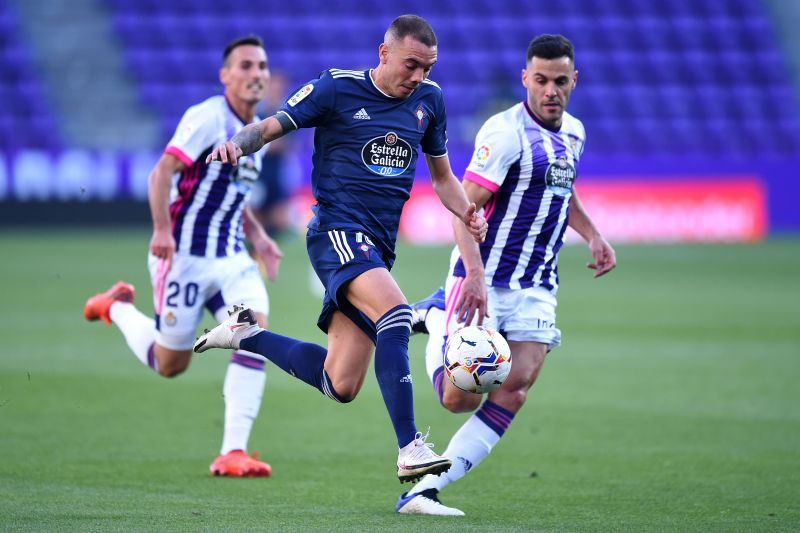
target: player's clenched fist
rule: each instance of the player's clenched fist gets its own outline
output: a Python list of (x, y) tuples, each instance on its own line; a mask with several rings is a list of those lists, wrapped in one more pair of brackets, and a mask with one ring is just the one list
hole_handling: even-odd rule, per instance
[(242, 149), (232, 141), (228, 141), (223, 144), (216, 146), (206, 158), (206, 164), (207, 164), (213, 161), (220, 161), (223, 163), (229, 163), (234, 166), (236, 166), (239, 157), (243, 155)]
[(484, 242), (488, 229), (488, 223), (482, 215), (476, 213), (476, 203), (471, 203), (467, 211), (462, 219), (475, 240), (476, 242), (480, 243)]

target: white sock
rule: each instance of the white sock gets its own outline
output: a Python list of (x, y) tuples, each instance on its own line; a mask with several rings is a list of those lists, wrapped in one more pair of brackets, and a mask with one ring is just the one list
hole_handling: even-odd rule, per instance
[(436, 489), (440, 491), (449, 484), (461, 478), (480, 463), (489, 454), (496, 443), (500, 440), (500, 436), (475, 415), (468, 419), (454, 435), (443, 455), (451, 459), (454, 463), (449, 470), (440, 476), (427, 475), (408, 492), (412, 494), (428, 489)]
[(149, 366), (148, 361), (148, 352), (155, 339), (155, 321), (142, 313), (131, 303), (116, 301), (110, 307), (110, 318), (117, 326), (123, 334), (128, 345), (134, 354), (144, 365)]
[(442, 349), (444, 341), (446, 316), (445, 311), (435, 308), (431, 308), (428, 312), (425, 319), (425, 324), (429, 333), (428, 340), (426, 346), (426, 370), (429, 377), (432, 381), (435, 370), (443, 366), (443, 356)]
[(247, 444), (253, 423), (259, 411), (266, 380), (266, 374), (263, 368), (263, 358), (249, 352), (241, 350), (236, 350), (228, 366), (223, 389), (225, 404), (225, 422), (221, 454), (225, 454), (233, 450), (247, 450)]

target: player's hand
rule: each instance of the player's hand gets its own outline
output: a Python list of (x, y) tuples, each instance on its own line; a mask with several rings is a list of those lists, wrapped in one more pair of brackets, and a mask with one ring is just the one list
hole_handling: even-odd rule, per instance
[(462, 219), (469, 231), (472, 235), (476, 242), (480, 243), (484, 242), (488, 229), (488, 225), (485, 219), (482, 215), (476, 214), (477, 208), (475, 203), (471, 203)]
[(270, 281), (275, 281), (278, 275), (279, 269), (283, 254), (276, 242), (265, 234), (264, 236), (255, 240), (251, 240), (254, 250), (260, 260), (264, 265), (266, 271), (267, 277)]
[(616, 264), (616, 258), (614, 249), (611, 246), (603, 237), (598, 235), (589, 241), (589, 248), (594, 261), (586, 264), (589, 269), (596, 270), (593, 277), (597, 278), (609, 272), (615, 268)]
[(171, 268), (172, 260), (176, 247), (176, 243), (171, 231), (171, 229), (156, 229), (153, 233), (150, 244), (150, 252), (155, 256), (165, 261), (167, 273)]
[(231, 141), (228, 141), (223, 144), (216, 146), (206, 158), (206, 165), (214, 161), (220, 161), (223, 163), (229, 163), (235, 167), (237, 164), (238, 158), (243, 155), (242, 149), (237, 145)]
[(483, 273), (483, 268), (478, 272), (468, 273), (463, 282), (454, 309), (457, 322), (467, 325), (472, 324), (473, 318), (477, 318), (476, 325), (482, 325), (485, 316), (487, 316), (487, 303), (488, 299), (486, 285)]

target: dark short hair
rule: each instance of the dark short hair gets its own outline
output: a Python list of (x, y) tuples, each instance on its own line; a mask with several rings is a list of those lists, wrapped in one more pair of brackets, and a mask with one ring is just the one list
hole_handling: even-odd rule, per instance
[(540, 34), (531, 41), (527, 49), (527, 60), (529, 63), (534, 56), (544, 59), (555, 59), (567, 56), (574, 64), (574, 47), (570, 40), (561, 35), (555, 34)]
[(390, 36), (398, 40), (402, 40), (407, 36), (411, 36), (412, 38), (429, 47), (437, 46), (438, 42), (436, 36), (431, 26), (424, 18), (411, 14), (406, 14), (398, 17), (391, 23), (386, 33), (387, 37)]
[(246, 36), (240, 37), (229, 43), (225, 48), (223, 52), (223, 64), (226, 62), (233, 50), (241, 46), (248, 45), (258, 46), (263, 49), (264, 45), (262, 39), (255, 35), (251, 34)]

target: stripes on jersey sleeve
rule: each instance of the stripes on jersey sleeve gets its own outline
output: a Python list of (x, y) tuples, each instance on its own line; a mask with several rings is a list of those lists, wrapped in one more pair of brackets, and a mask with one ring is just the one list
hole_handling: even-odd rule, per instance
[(341, 78), (351, 78), (355, 79), (364, 80), (365, 78), (365, 72), (356, 70), (347, 70), (331, 68), (329, 71), (332, 77), (336, 79)]

